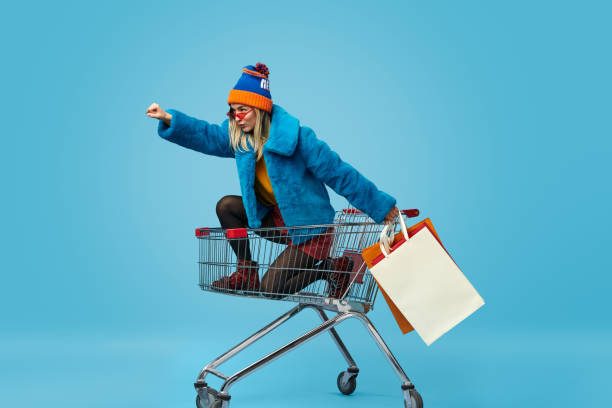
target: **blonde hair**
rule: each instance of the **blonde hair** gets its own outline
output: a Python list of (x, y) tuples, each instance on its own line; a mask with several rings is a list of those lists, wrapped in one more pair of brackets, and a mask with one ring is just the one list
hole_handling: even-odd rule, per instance
[(247, 141), (251, 144), (256, 155), (256, 160), (259, 160), (263, 155), (263, 146), (269, 135), (271, 119), (270, 114), (266, 111), (255, 108), (254, 109), (256, 116), (256, 121), (253, 129), (251, 133), (244, 133), (236, 124), (236, 120), (230, 117), (229, 124), (230, 143), (234, 151), (248, 151), (249, 147)]

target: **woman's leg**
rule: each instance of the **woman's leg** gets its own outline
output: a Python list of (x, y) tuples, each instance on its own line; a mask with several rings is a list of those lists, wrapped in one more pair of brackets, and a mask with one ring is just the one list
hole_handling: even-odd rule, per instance
[[(226, 229), (239, 228), (248, 228), (248, 219), (241, 196), (232, 195), (228, 195), (219, 200), (216, 207), (216, 212), (222, 228)], [(238, 259), (251, 261), (251, 253), (248, 239), (230, 239), (229, 242)], [(279, 233), (274, 231), (263, 233), (258, 233), (260, 236), (276, 243), (286, 243), (287, 239)], [(262, 228), (275, 227), (272, 211), (270, 211), (262, 220)]]
[[(248, 237), (243, 238), (227, 239), (230, 245), (237, 258), (237, 270), (230, 275), (222, 276), (211, 284), (216, 288), (236, 290), (259, 290), (258, 264), (252, 260)], [(246, 228), (248, 224), (247, 214), (240, 196), (231, 195), (223, 197), (217, 204), (216, 211), (221, 225), (223, 229), (241, 228)]]
[[(222, 228), (226, 229), (239, 228), (246, 228), (248, 225), (248, 219), (241, 196), (229, 195), (220, 199), (216, 206), (216, 212)], [(251, 254), (248, 239), (244, 238), (245, 239), (229, 239), (229, 243), (237, 258), (243, 260), (251, 261)]]
[(317, 280), (323, 279), (328, 275), (317, 269), (317, 265), (320, 261), (310, 256), (293, 246), (289, 246), (284, 250), (272, 264), (262, 279), (261, 290), (264, 294), (273, 297), (278, 297), (276, 295), (296, 293)]
[[(346, 296), (350, 283), (350, 277), (353, 270), (353, 261), (349, 257), (329, 258), (318, 260), (308, 255), (294, 246), (288, 246), (273, 263), (264, 276), (260, 287), (263, 294), (273, 298), (281, 298), (285, 295), (297, 293), (317, 280), (325, 280), (327, 284), (327, 296), (340, 299)], [(314, 288), (312, 292), (323, 295), (323, 288)]]
[[(327, 279), (332, 287), (330, 294), (333, 297), (339, 297), (349, 280), (342, 279), (346, 274), (330, 273), (331, 272), (352, 270), (352, 265), (335, 265), (344, 258), (332, 259), (322, 262), (310, 256), (293, 246), (288, 246), (279, 256), (270, 267), (263, 279), (261, 287), (262, 291), (272, 294), (287, 294), (296, 293), (317, 280)], [(222, 287), (228, 289), (248, 289), (253, 290), (259, 287), (259, 280), (257, 274), (257, 263), (252, 261), (249, 240), (245, 238), (228, 240), (238, 260), (238, 268), (235, 274), (223, 278), (213, 283), (213, 286)], [(241, 196), (230, 195), (224, 197), (217, 203), (216, 211), (223, 229), (248, 227), (248, 220)], [(283, 244), (287, 242), (287, 237), (278, 231), (274, 230), (267, 232), (257, 233), (264, 238), (274, 242)], [(275, 227), (272, 210), (262, 220), (262, 227)], [(248, 283), (242, 282), (248, 279)]]

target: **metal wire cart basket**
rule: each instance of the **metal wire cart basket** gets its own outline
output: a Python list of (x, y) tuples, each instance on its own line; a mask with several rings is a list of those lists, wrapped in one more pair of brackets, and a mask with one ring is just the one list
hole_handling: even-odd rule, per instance
[[(197, 408), (228, 408), (230, 401), (229, 389), (237, 382), (300, 345), (327, 331), (330, 335), (348, 364), (348, 368), (337, 376), (337, 386), (342, 394), (349, 395), (355, 391), (359, 369), (334, 327), (346, 319), (355, 318), (363, 324), (387, 359), (400, 379), (405, 408), (423, 408), (422, 398), (366, 314), (373, 308), (378, 290), (377, 285), (361, 256), (361, 249), (378, 242), (383, 225), (374, 223), (368, 216), (353, 208), (336, 212), (333, 224), (289, 227), (246, 229), (198, 228), (195, 233), (199, 243), (199, 283), (202, 290), (238, 296), (298, 302), (296, 306), (215, 359), (202, 369), (194, 385), (197, 391), (196, 404)], [(308, 307), (313, 310), (322, 318), (323, 323), (245, 368), (229, 376), (217, 370), (219, 366)], [(289, 246), (295, 246), (288, 237), (298, 237), (304, 234), (316, 234), (322, 253), (315, 254), (316, 262), (305, 263), (299, 259), (292, 259), (292, 264), (300, 264), (300, 269), (279, 265), (279, 258)], [(245, 251), (249, 247), (253, 262), (247, 267), (237, 259), (235, 252)], [(206, 378), (210, 373), (224, 381), (218, 391), (207, 384)], [(252, 276), (239, 282), (233, 277), (239, 268)], [(403, 216), (414, 217), (419, 214), (418, 210), (401, 210)], [(332, 318), (328, 318), (326, 311), (336, 313)], [(294, 257), (304, 252), (294, 251)], [(259, 274), (263, 277), (260, 285)], [(309, 249), (312, 256), (312, 244)]]

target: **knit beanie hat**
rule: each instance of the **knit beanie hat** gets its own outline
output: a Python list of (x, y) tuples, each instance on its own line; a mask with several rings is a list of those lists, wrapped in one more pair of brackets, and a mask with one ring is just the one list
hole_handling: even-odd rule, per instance
[(238, 103), (254, 107), (271, 113), (272, 109), (272, 104), (271, 95), (269, 89), (269, 82), (268, 78), (269, 72), (268, 68), (263, 63), (257, 63), (255, 66), (249, 65), (243, 68), (241, 76), (236, 84), (229, 94), (228, 104)]

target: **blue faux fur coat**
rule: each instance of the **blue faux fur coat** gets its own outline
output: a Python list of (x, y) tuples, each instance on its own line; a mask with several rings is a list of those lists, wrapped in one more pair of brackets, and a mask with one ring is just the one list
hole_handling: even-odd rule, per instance
[[(263, 148), (263, 153), (274, 194), (283, 218), (287, 226), (330, 224), (335, 216), (324, 182), (353, 205), (367, 214), (375, 221), (380, 223), (396, 202), (394, 198), (377, 189), (375, 185), (350, 165), (342, 161), (338, 154), (331, 150), (327, 144), (317, 139), (311, 128), (300, 126), (299, 120), (290, 115), (281, 107), (273, 105), (270, 134)], [(171, 125), (167, 126), (164, 121), (159, 121), (158, 133), (164, 139), (203, 153), (223, 157), (235, 157), (238, 171), (243, 201), (251, 228), (261, 227), (261, 220), (271, 208), (263, 206), (256, 198), (254, 188), (256, 157), (253, 151), (234, 151), (230, 144), (227, 119), (219, 126), (186, 115), (176, 110), (167, 110), (172, 116)], [(326, 228), (300, 230), (292, 233), (291, 239), (296, 245), (305, 241)]]

